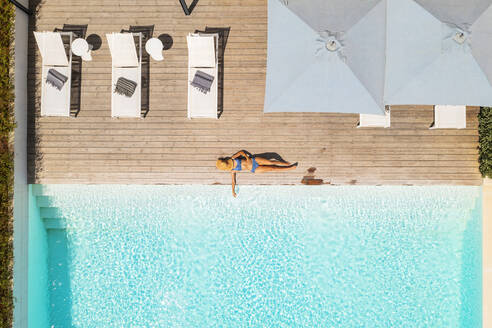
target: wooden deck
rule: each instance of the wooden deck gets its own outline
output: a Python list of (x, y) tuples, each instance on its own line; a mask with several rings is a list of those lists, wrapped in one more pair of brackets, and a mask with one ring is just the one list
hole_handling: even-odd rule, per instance
[[(238, 179), (239, 184), (299, 184), (309, 168), (316, 168), (314, 175), (325, 183), (340, 184), (453, 184), (478, 185), (482, 182), (478, 169), (477, 108), (468, 108), (468, 128), (463, 130), (428, 130), (434, 115), (431, 107), (393, 107), (392, 112), (392, 127), (388, 129), (356, 129), (358, 115), (324, 114), (263, 114), (267, 43), (267, 0), (200, 0), (191, 16), (184, 15), (178, 0), (43, 0), (37, 6), (37, 17), (32, 20), (31, 30), (51, 30), (64, 24), (88, 24), (87, 35), (97, 33), (103, 40), (101, 48), (93, 53), (93, 62), (83, 62), (81, 109), (77, 118), (39, 117), (40, 85), (40, 58), (32, 34), (30, 41), (30, 126), (29, 130), (30, 182), (39, 183), (205, 184), (230, 183), (230, 175), (216, 170), (215, 159), (220, 156), (229, 155), (240, 149), (246, 149), (253, 153), (277, 152), (287, 160), (300, 162), (297, 171), (279, 174), (241, 174)], [(110, 117), (111, 59), (104, 33), (117, 32), (132, 25), (149, 25), (155, 24), (154, 37), (166, 33), (173, 37), (172, 48), (164, 52), (165, 60), (161, 62), (152, 61), (150, 69), (150, 111), (145, 119), (114, 119)], [(185, 39), (186, 33), (207, 27), (230, 28), (224, 59), (224, 109), (219, 120), (188, 120), (186, 116), (187, 90), (187, 49)]]

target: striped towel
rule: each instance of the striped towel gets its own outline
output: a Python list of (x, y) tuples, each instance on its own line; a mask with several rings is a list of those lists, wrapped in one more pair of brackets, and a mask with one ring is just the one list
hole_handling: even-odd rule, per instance
[(66, 82), (68, 79), (68, 77), (59, 72), (52, 68), (50, 70), (49, 68), (47, 75), (46, 82), (54, 87), (59, 90), (61, 90), (63, 86)]
[(127, 97), (131, 97), (134, 93), (137, 86), (137, 83), (135, 82), (122, 77), (119, 77), (117, 81), (114, 92), (118, 94), (123, 95)]
[(201, 92), (206, 93), (210, 91), (214, 78), (215, 77), (199, 70), (196, 72), (192, 82), (190, 84), (200, 90)]

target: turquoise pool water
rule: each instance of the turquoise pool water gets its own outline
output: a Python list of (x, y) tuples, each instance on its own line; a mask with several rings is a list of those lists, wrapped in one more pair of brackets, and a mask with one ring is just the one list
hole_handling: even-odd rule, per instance
[(470, 327), (481, 327), (481, 225), (480, 188), (469, 187), (241, 187), (238, 199), (231, 198), (229, 186), (57, 186), (51, 185), (42, 187), (43, 197), (38, 197), (42, 217), (60, 217), (66, 221), (66, 229), (47, 229), (48, 307), (50, 324), (54, 327)]

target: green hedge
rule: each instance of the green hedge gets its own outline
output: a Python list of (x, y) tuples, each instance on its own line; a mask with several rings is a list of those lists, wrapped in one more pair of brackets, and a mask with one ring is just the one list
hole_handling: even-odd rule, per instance
[(13, 183), (13, 153), (12, 149), (14, 124), (14, 104), (13, 73), (12, 69), (13, 57), (14, 13), (14, 6), (8, 1), (1, 0), (0, 3), (0, 320), (2, 327), (11, 327), (13, 318), (13, 215), (12, 211)]
[(492, 178), (492, 107), (483, 107), (480, 111), (478, 116), (479, 120), (479, 155), (480, 171), (483, 177), (487, 177)]

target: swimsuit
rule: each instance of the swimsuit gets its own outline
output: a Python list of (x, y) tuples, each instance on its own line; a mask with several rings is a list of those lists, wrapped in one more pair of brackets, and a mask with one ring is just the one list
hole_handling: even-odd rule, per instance
[(254, 173), (255, 173), (256, 168), (260, 167), (259, 166), (259, 165), (255, 159), (254, 157), (250, 158), (252, 159), (252, 167), (251, 172)]
[[(231, 170), (235, 171), (241, 171), (242, 169), (242, 160), (240, 159), (234, 159), (234, 160), (236, 163), (236, 167)], [(251, 172), (254, 173), (255, 173), (255, 171), (259, 166), (259, 165), (253, 156), (252, 158), (251, 156), (252, 164)]]
[(231, 170), (235, 171), (240, 171), (242, 170), (241, 159), (234, 159), (234, 160), (236, 163), (236, 167)]

